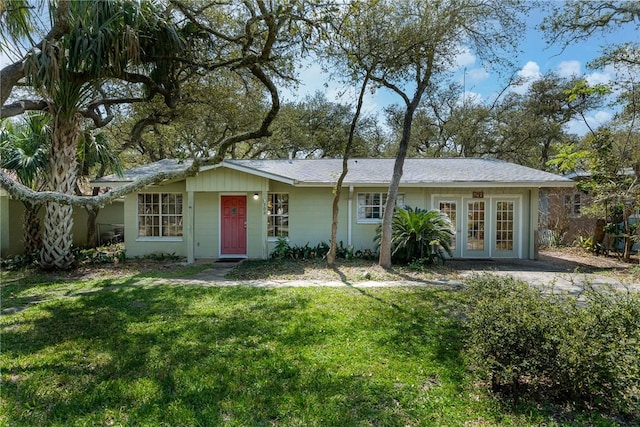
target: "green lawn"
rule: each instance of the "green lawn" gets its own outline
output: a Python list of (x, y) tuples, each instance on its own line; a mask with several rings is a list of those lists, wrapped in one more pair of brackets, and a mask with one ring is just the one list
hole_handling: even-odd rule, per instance
[(425, 426), (562, 425), (615, 425), (595, 415), (570, 413), (528, 405), (504, 405), (486, 395), (481, 384), (470, 376), (464, 357), (463, 297), (459, 291), (446, 288), (287, 288), (273, 289), (242, 287), (212, 288), (152, 284), (148, 273), (109, 279), (47, 281), (42, 275), (18, 280), (4, 274), (2, 288), (0, 425), (19, 426), (65, 425), (298, 426)]

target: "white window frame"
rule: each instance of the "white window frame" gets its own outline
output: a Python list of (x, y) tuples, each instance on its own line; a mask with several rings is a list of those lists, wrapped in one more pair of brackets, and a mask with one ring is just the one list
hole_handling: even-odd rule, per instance
[[(138, 193), (136, 199), (136, 217), (137, 241), (182, 241), (184, 237), (184, 221), (185, 217), (184, 208), (185, 198), (182, 192), (149, 192), (147, 193)], [(158, 217), (158, 225), (159, 235), (155, 236), (141, 235), (140, 219), (145, 216), (151, 216)], [(165, 236), (163, 228), (165, 226), (163, 218), (179, 218), (178, 222), (181, 226), (179, 235), (171, 236)], [(141, 212), (140, 196), (144, 197), (148, 196), (157, 197), (158, 212), (148, 212), (150, 213)], [(164, 195), (175, 198), (180, 197), (179, 212), (167, 212), (169, 209), (163, 209)], [(172, 204), (177, 207), (179, 204)]]
[[(290, 216), (290, 194), (286, 192), (269, 192), (267, 195), (267, 238), (271, 241), (275, 241), (280, 238), (289, 239), (290, 234), (289, 232), (290, 222), (289, 224)], [(274, 231), (276, 228), (275, 222), (279, 218), (281, 223), (278, 227), (282, 227), (286, 221), (286, 235), (272, 235), (269, 229), (269, 219), (271, 219)], [(274, 197), (280, 195), (286, 195), (286, 214), (284, 210), (281, 212), (278, 211), (278, 202), (274, 200)], [(284, 207), (284, 204), (280, 207)]]
[[(384, 215), (384, 209), (388, 192), (359, 192), (356, 199), (357, 223), (362, 224), (377, 224), (381, 223)], [(374, 208), (379, 210), (380, 216), (376, 218), (368, 218), (362, 214), (368, 209)], [(396, 200), (396, 207), (405, 208), (405, 197), (404, 193), (398, 193)], [(375, 204), (366, 204), (367, 198), (374, 198), (377, 194), (379, 203)], [(365, 201), (365, 204), (361, 204), (361, 201)]]

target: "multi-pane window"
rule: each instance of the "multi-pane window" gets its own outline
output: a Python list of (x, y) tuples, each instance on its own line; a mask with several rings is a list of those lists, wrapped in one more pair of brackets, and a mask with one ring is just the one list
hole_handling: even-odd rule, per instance
[(267, 210), (268, 232), (268, 237), (288, 237), (289, 233), (289, 195), (286, 193), (269, 193), (267, 200)]
[(501, 251), (510, 251), (514, 249), (514, 202), (508, 201), (498, 201), (496, 207), (496, 250)]
[(182, 194), (174, 193), (144, 193), (138, 195), (138, 237), (178, 237), (183, 235), (183, 199)]
[[(384, 207), (386, 203), (387, 193), (358, 193), (358, 210), (357, 217), (359, 222), (378, 222), (383, 218), (384, 212)], [(404, 194), (398, 194), (396, 200), (396, 206), (405, 207)]]
[(441, 201), (439, 204), (439, 210), (448, 216), (452, 225), (452, 230), (453, 235), (452, 236), (451, 243), (449, 246), (452, 251), (456, 249), (456, 237), (457, 203), (454, 201)]
[(564, 203), (565, 211), (572, 215), (580, 215), (581, 209), (581, 193), (577, 193), (570, 195), (564, 195)]
[(467, 250), (484, 250), (485, 211), (485, 201), (473, 201), (467, 203)]

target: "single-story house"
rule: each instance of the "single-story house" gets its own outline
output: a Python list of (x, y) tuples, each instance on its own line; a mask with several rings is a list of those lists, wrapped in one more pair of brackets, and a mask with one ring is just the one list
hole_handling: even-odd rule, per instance
[[(160, 252), (185, 256), (189, 262), (204, 258), (220, 259), (235, 258), (266, 259), (279, 238), (287, 238), (291, 245), (317, 244), (330, 238), (334, 188), (342, 169), (342, 159), (283, 160), (225, 160), (217, 165), (202, 167), (195, 176), (151, 186), (125, 197), (124, 233), (127, 256), (140, 256)], [(572, 187), (573, 181), (553, 174), (498, 160), (457, 158), (449, 159), (421, 159), (406, 159), (400, 185), (397, 205), (441, 210), (449, 215), (455, 228), (454, 256), (458, 258), (536, 258), (539, 188)], [(349, 159), (349, 174), (344, 181), (339, 216), (338, 240), (359, 250), (375, 250), (374, 237), (382, 217), (389, 183), (393, 172), (394, 159)], [(190, 166), (192, 162), (167, 159), (127, 170), (123, 176), (109, 175), (94, 181), (94, 185), (116, 188), (159, 171), (180, 171)]]

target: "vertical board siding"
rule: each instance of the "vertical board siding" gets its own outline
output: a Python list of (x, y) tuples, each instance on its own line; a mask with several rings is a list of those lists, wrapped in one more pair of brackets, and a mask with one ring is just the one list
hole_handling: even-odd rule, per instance
[(260, 191), (267, 186), (267, 179), (257, 176), (225, 168), (216, 168), (199, 173), (197, 176), (187, 178), (186, 183), (186, 190), (198, 192), (239, 192)]

